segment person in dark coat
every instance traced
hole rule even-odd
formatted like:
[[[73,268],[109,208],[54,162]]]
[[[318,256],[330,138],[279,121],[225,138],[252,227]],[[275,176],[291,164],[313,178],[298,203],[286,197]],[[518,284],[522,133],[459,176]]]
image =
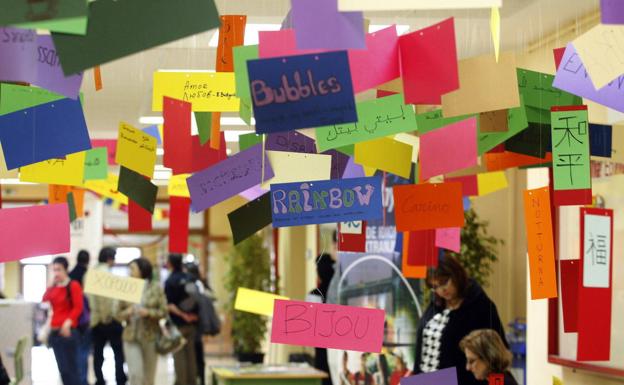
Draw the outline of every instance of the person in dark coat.
[[[324,253],[317,258],[317,287],[310,292],[311,295],[315,295],[320,297],[322,302],[326,303],[329,286],[330,283],[334,274],[334,261],[330,254]],[[314,367],[328,374],[327,378],[323,379],[323,385],[331,385],[332,383],[329,368],[327,353],[327,349],[323,348],[315,348]]]
[[[469,278],[465,270],[458,260],[449,255],[443,255],[440,259],[438,266],[428,271],[426,280],[427,284],[434,292],[433,299],[420,320],[417,335],[414,374],[430,372],[451,367],[457,367],[458,385],[476,385],[481,384],[466,368],[466,358],[459,346],[460,341],[473,330],[488,328],[495,330],[507,346],[503,327],[496,307],[477,282]]]
[[[85,250],[80,250],[77,256],[77,262],[75,266],[69,274],[70,279],[76,281],[80,283],[81,287],[84,287],[84,277],[88,269],[90,258],[89,252]]]
[[[512,354],[505,346],[499,335],[496,331],[489,329],[480,329],[472,332],[460,341],[460,348],[465,353],[467,361],[466,370],[470,371],[477,380],[481,381],[485,384],[490,375],[498,375],[503,377],[502,385],[519,385],[509,370],[513,358]]]

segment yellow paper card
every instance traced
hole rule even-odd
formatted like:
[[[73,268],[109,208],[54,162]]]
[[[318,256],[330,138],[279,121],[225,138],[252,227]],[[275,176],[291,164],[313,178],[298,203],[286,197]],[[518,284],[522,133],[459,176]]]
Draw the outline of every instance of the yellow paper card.
[[[412,146],[413,150],[412,151],[412,162],[417,164],[418,160],[420,141],[419,137],[405,133],[399,133],[394,136],[395,140]]]
[[[624,38],[624,25],[611,25],[599,24],[594,27],[574,40],[573,45],[577,52],[595,88],[600,89],[624,73]]]
[[[162,111],[162,105],[163,97],[166,96],[184,101],[191,102],[193,111],[212,112],[239,112],[239,100],[236,96],[235,76],[233,72],[161,72],[159,71],[154,73],[153,82],[153,94],[152,107],[153,111]]]
[[[268,188],[270,184],[287,183],[321,180],[327,180],[331,179],[331,155],[300,153],[276,151],[266,151],[267,156],[274,173],[274,177],[268,181],[262,184],[262,188]]]
[[[157,139],[154,137],[126,123],[121,122],[119,127],[116,154],[116,163],[152,179],[156,160],[156,153]]]
[[[355,163],[365,166],[389,172],[407,179],[410,177],[412,161],[412,146],[386,137],[355,144]]]
[[[134,303],[140,303],[142,298],[145,280],[129,277],[123,277],[114,275],[108,272],[95,269],[89,269],[85,277],[84,293]]]
[[[18,169],[10,170],[10,172],[7,168],[2,149],[1,144],[0,147],[0,179],[3,178],[17,178],[18,176]]]
[[[290,298],[270,293],[239,287],[237,291],[234,308],[237,310],[267,316],[272,316],[273,314],[274,300],[279,299],[287,300]]]
[[[109,173],[107,180],[90,180],[85,182],[84,187],[106,198],[110,198],[115,202],[119,204],[128,205],[128,198],[124,195],[117,191],[118,185],[118,178],[116,174]]]
[[[496,63],[499,59],[500,41],[500,13],[498,7],[492,7],[491,12],[491,21],[490,19],[491,34],[494,47]]]
[[[563,381],[559,378],[555,376],[553,376],[552,379],[552,384],[555,385],[563,385]]]
[[[190,193],[187,186],[186,179],[192,174],[180,174],[176,175],[172,175],[169,181],[168,190],[168,195],[171,196],[186,197],[190,197]]]
[[[362,165],[365,176],[369,177],[374,176],[374,175],[377,171],[377,169],[372,167],[364,166],[363,167]]]
[[[36,183],[40,183],[75,186],[83,186],[84,166],[86,153],[84,151],[68,155],[63,159],[51,159],[25,166],[20,168],[20,181]]]
[[[477,174],[478,192],[480,197],[481,196],[497,191],[507,188],[508,184],[505,172],[503,171],[498,171],[494,172]]]

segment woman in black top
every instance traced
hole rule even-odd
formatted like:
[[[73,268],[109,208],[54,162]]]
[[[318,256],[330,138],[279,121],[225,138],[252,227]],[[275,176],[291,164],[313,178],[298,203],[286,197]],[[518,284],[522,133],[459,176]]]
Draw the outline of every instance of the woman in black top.
[[[509,371],[513,357],[511,353],[505,346],[498,333],[490,329],[480,329],[472,332],[460,341],[460,348],[464,351],[467,361],[466,369],[471,372],[477,380],[484,381],[488,380],[490,375],[498,375],[502,380],[499,385],[519,385]],[[489,383],[498,384],[494,381]]]
[[[458,385],[474,385],[481,384],[471,373],[466,370],[466,358],[463,351],[459,347],[460,340],[474,330],[488,328],[494,329],[505,342],[504,331],[496,307],[483,290],[474,280],[469,279],[463,266],[453,257],[445,254],[440,260],[438,266],[428,271],[426,282],[434,293],[433,299],[420,320],[417,335],[414,374],[434,371],[451,367],[457,367]]]

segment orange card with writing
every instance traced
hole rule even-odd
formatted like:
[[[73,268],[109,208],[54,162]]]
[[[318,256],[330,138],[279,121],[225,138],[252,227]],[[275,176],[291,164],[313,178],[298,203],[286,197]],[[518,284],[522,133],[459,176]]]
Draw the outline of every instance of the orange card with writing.
[[[528,248],[529,264],[531,287],[531,298],[535,299],[552,298],[557,297],[557,287],[555,266],[554,243],[551,211],[550,194],[549,187],[524,191],[524,202],[525,218]]]
[[[412,231],[451,227],[462,227],[464,223],[464,216],[462,194],[462,184],[458,182],[450,182],[434,184],[429,183],[414,185],[397,185],[393,187],[395,207],[395,218],[397,231]]]
[[[221,25],[219,31],[219,40],[217,49],[216,66],[216,72],[234,72],[233,61],[233,47],[243,45],[244,41],[246,21],[246,15],[224,15],[220,17],[221,19]]]

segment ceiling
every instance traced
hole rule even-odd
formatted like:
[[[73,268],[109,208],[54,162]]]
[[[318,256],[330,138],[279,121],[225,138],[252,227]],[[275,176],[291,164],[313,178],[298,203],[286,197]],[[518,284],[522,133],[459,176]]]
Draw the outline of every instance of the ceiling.
[[[208,46],[215,29],[111,62],[102,66],[103,89],[95,92],[92,71],[86,71],[82,87],[85,97],[85,114],[92,138],[116,138],[119,120],[141,127],[138,121],[139,117],[160,114],[151,112],[152,73],[160,69],[208,70],[214,68],[216,49]],[[598,0],[504,0],[501,12],[501,50],[522,50],[530,43],[552,33],[598,8]],[[455,24],[458,55],[462,58],[493,52],[490,35],[490,10],[456,10],[443,11],[371,12],[364,15],[373,24],[404,24],[410,26],[410,31],[417,30],[451,16],[455,16]],[[290,0],[216,0],[220,14],[246,14],[248,23],[280,24],[289,10]],[[222,128],[237,130],[250,129],[245,126],[227,127]]]

